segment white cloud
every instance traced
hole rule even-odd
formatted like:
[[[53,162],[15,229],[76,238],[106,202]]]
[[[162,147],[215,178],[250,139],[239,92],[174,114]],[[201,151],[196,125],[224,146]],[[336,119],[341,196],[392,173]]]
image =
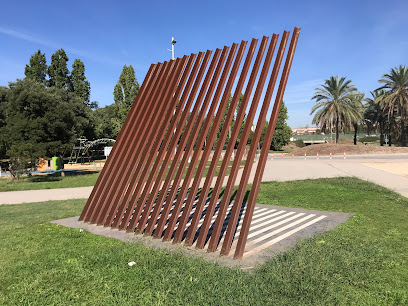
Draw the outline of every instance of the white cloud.
[[[304,81],[294,85],[289,85],[286,89],[284,97],[285,104],[292,104],[310,102],[314,94],[315,90],[321,84],[325,81],[321,79],[312,80]]]
[[[0,25],[0,33],[11,37],[35,44],[47,47],[55,50],[60,49],[62,45],[66,45],[61,43],[57,43],[53,41],[39,37],[25,31],[17,31],[13,29],[2,27]],[[100,55],[94,52],[90,53],[85,51],[70,47],[63,47],[67,52],[79,56],[98,62],[106,64],[106,63],[114,65],[122,65],[123,63],[112,59],[106,56]]]

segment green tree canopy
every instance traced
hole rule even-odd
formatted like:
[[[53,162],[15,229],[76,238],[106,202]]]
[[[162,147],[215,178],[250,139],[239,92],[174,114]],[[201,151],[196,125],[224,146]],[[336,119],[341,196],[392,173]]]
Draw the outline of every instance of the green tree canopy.
[[[7,87],[1,86],[0,87],[0,159],[1,159],[5,158],[6,150],[5,136],[6,136],[5,128],[6,124],[6,108],[7,106],[9,89]]]
[[[351,101],[352,96],[357,90],[354,84],[352,84],[350,80],[347,80],[343,77],[336,76],[336,77],[333,76],[325,80],[325,84],[322,84],[320,88],[316,88],[315,96],[312,97],[312,100],[317,100],[311,111],[311,114],[316,113],[312,121],[312,123],[319,125],[322,130],[335,128],[336,138],[336,143],[338,142],[340,129],[343,129],[352,122],[354,122],[359,115],[358,110],[353,105]]]
[[[69,75],[69,71],[67,67],[67,63],[69,59],[64,50],[61,48],[54,53],[51,58],[51,63],[48,69],[49,80],[48,81],[48,87],[52,87],[54,86],[60,89],[68,89],[70,85]]]
[[[281,109],[280,109],[275,129],[270,149],[273,150],[281,150],[283,146],[287,145],[289,142],[292,135],[292,131],[290,127],[288,126],[286,122],[288,118],[288,112],[284,102],[282,102]]]
[[[388,110],[388,118],[393,117],[396,113],[400,118],[400,139],[401,145],[407,146],[405,126],[405,121],[408,117],[408,66],[401,66],[391,69],[390,74],[384,74],[382,79],[379,80],[379,83],[385,84],[378,89],[384,89],[385,93],[381,99],[380,104],[382,108]]]
[[[109,105],[102,108],[98,108],[93,111],[94,125],[95,132],[95,136],[97,139],[102,138],[113,138],[113,139],[117,137],[117,134],[115,134],[114,125],[113,127],[112,122],[114,119],[114,105]]]
[[[25,70],[25,76],[28,78],[44,84],[46,82],[47,68],[46,59],[45,54],[38,50],[36,53],[31,56],[29,65],[26,65]]]
[[[5,133],[5,139],[7,150],[7,154],[11,159],[12,163],[24,161],[34,164],[39,157],[48,157],[62,155],[71,149],[77,137],[84,135],[89,127],[89,119],[86,111],[86,107],[79,97],[72,93],[65,90],[54,87],[48,89],[38,82],[28,79],[23,79],[10,84],[6,114],[6,125],[2,128]]]
[[[376,90],[371,93],[371,98],[368,97],[364,99],[366,100],[364,118],[366,125],[368,129],[368,134],[370,134],[370,130],[374,129],[378,129],[380,132],[380,145],[383,146],[385,138],[384,136],[386,128],[387,122],[386,114],[383,110],[380,105],[380,99],[384,96],[385,92],[384,90]]]
[[[87,106],[91,106],[90,101],[90,84],[88,80],[86,79],[85,74],[85,66],[83,62],[79,59],[75,59],[75,60],[72,66],[72,69],[70,77],[70,91],[74,92],[74,93],[82,99]]]
[[[348,124],[353,126],[354,130],[354,145],[357,145],[358,126],[363,123],[364,113],[364,108],[363,103],[365,96],[365,94],[359,92],[355,92],[351,97],[351,103],[356,112],[355,116],[351,116],[350,119],[351,120]]]
[[[134,69],[131,65],[127,66],[125,65],[121,73],[118,81],[114,88],[114,103],[115,117],[112,121],[116,135],[118,134],[123,123],[135,99],[140,87],[138,82],[136,78]]]

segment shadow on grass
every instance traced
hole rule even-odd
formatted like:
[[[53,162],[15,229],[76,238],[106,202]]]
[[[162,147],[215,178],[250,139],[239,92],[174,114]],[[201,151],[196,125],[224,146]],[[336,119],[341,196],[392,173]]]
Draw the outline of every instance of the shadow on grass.
[[[27,178],[26,180],[33,183],[48,182],[61,181],[63,178],[60,173],[61,172],[56,172],[58,173],[54,173],[45,175],[35,175]],[[79,176],[88,175],[96,173],[95,171],[91,171],[83,170],[81,171],[73,171],[65,172],[65,176],[68,177],[72,177]]]

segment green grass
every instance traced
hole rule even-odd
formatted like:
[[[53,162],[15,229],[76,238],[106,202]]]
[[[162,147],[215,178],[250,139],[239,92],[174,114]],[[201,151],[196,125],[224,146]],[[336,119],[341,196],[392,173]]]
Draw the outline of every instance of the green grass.
[[[0,178],[0,192],[7,191],[35,190],[42,189],[68,188],[79,187],[94,186],[100,173],[93,173],[89,171],[79,171],[77,172],[66,172],[66,177],[61,177],[59,173],[43,175],[36,175],[29,177],[22,177],[17,181],[13,181],[7,178]],[[203,173],[203,178],[207,174],[210,162],[207,163]],[[232,160],[227,168],[226,175],[229,174],[232,167]],[[215,176],[218,175],[221,165],[220,161],[215,171]],[[245,161],[241,161],[241,165],[245,165]],[[186,169],[183,176],[184,177],[188,171]],[[195,169],[194,174],[195,176],[196,171]]]
[[[70,188],[77,187],[93,186],[96,182],[96,181],[100,173],[90,173],[86,171],[81,171],[79,172],[66,172],[66,176],[64,177],[59,176],[59,173],[55,174],[40,175],[36,175],[29,177],[21,177],[18,181],[14,182],[7,178],[0,178],[0,192],[5,191],[35,190],[40,189]]]
[[[0,206],[0,305],[43,304],[71,305],[75,304],[168,305],[203,304],[226,305],[299,305],[303,304],[324,305],[344,304],[367,305],[403,305],[408,303],[408,199],[382,187],[354,178],[325,179],[261,184],[259,203],[354,213],[354,217],[334,230],[303,242],[294,249],[271,259],[252,273],[224,267],[178,253],[170,253],[164,250],[153,250],[138,244],[130,244],[51,224],[47,221],[79,215],[86,200],[59,201],[7,206]],[[136,261],[137,265],[130,267],[126,264],[130,261]]]

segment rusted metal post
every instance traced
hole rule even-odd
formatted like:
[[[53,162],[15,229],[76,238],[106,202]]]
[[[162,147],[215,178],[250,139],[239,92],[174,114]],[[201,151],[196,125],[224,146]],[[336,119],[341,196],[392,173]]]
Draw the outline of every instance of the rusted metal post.
[[[152,213],[150,211],[161,187],[162,192],[161,195],[167,194],[172,178],[172,174],[170,174],[171,167],[176,167],[178,163],[185,146],[185,141],[184,144],[180,142],[178,145],[179,149],[173,159],[170,169],[167,174],[166,180],[164,180],[164,184],[161,183],[167,171],[168,164],[172,155],[172,154],[165,158],[166,166],[162,166],[155,182],[153,189],[148,198],[146,204],[142,203],[139,205],[146,205],[138,225],[138,232],[142,232],[146,224],[148,217],[150,216],[149,222],[150,230],[146,233],[151,234],[158,218],[161,208],[162,203],[158,199]],[[200,107],[204,93],[202,95],[203,88],[200,93],[196,99],[195,105],[191,113],[185,129],[178,132],[183,132],[183,135],[189,135],[193,126],[194,119]],[[222,50],[217,49],[212,60],[201,88],[208,87],[210,78],[214,70],[220,54]],[[194,100],[198,89],[201,84],[200,82],[196,83],[193,89],[193,95],[190,95],[190,98]],[[128,231],[133,231],[134,227],[133,218],[132,222],[129,224]],[[202,77],[206,67],[204,67],[204,71],[198,75]],[[173,137],[175,144],[179,141]],[[137,220],[134,221],[136,224]]]
[[[211,130],[208,136],[202,156],[196,172],[193,184],[187,197],[183,212],[178,225],[173,242],[181,242],[185,228],[199,187],[213,144],[219,128],[220,123],[224,113],[222,110],[226,107],[234,81],[236,77],[247,43],[248,42],[242,41],[239,49],[232,69],[218,109],[218,112],[213,121],[208,115],[207,118],[205,130],[208,130],[211,124]],[[182,190],[180,193],[180,198],[177,199],[178,202],[184,200],[185,195],[190,182],[186,178],[190,175],[186,175],[183,184]],[[196,150],[195,154],[202,151],[200,145],[204,142],[206,134],[203,134],[197,146],[201,150]],[[235,108],[234,104],[229,107]],[[168,234],[166,229],[166,235]],[[190,166],[189,170],[192,169]]]
[[[202,152],[202,148],[213,119],[223,88],[231,67],[237,48],[237,44],[233,44],[230,51],[219,82],[213,98],[211,106],[206,115],[203,110],[200,114],[196,124],[201,124],[206,116],[205,122],[200,130],[198,127],[194,132],[194,138],[198,137],[198,132],[201,131],[197,142],[191,140],[189,146],[191,151],[195,145],[195,149],[186,173],[183,179],[183,183],[179,192],[178,191],[177,199],[175,204],[164,235],[164,240],[170,240],[179,216],[180,211],[185,200],[185,197],[190,186],[191,179],[196,169],[197,162]],[[179,169],[175,180],[173,186],[178,186],[184,172],[184,168],[187,163],[184,159]],[[192,207],[185,205],[182,212],[190,212]],[[211,99],[212,92],[208,91],[207,95],[208,99]],[[170,193],[170,200],[172,199]],[[221,103],[219,107],[221,109]],[[224,104],[223,108],[225,108]]]
[[[172,153],[177,143],[177,140],[181,132],[193,101],[199,84],[208,62],[211,52],[208,51],[203,59],[204,54],[200,52],[197,58],[195,66],[182,97],[180,103],[184,105],[185,101],[187,100],[186,106],[182,113],[181,117],[179,121],[175,120],[174,122],[177,126],[173,136],[170,135],[173,133],[174,125],[168,130],[168,134],[165,141],[162,146],[163,150],[160,150],[159,154],[154,162],[152,170],[150,171],[148,181],[143,185],[139,184],[143,191],[142,195],[138,198],[139,191],[137,190],[130,202],[126,212],[121,223],[119,217],[114,226],[120,226],[121,229],[126,229],[129,224],[129,231],[133,230],[139,218],[145,203],[149,194],[150,189],[155,181],[162,181],[163,177],[160,173],[165,173],[169,162],[172,156]],[[190,90],[197,73],[198,68],[200,68],[200,72],[199,72],[191,93]],[[182,109],[182,107],[176,111],[177,117],[182,110]],[[157,177],[156,176],[159,166],[161,171]],[[172,140],[167,151],[166,148],[172,138]],[[136,208],[132,216],[132,212],[135,206]],[[138,200],[140,205],[136,205]],[[150,207],[145,209],[148,210],[152,208]],[[131,217],[133,218],[129,223]]]
[[[125,155],[125,160],[121,162],[121,168],[117,171],[123,175],[115,177],[117,178],[113,183],[110,192],[106,192],[106,204],[97,221],[100,224],[109,225],[114,217],[121,197],[125,191],[129,184],[129,180],[133,177],[138,177],[139,173],[134,171],[136,165],[143,165],[148,156],[143,152],[143,148],[154,142],[161,123],[164,119],[167,110],[171,113],[177,102],[176,100],[171,103],[168,103],[168,99],[175,94],[175,90],[180,79],[181,73],[185,65],[188,58],[187,55],[181,59],[176,59],[174,66],[173,71],[170,75],[169,81],[160,91],[158,101],[164,101],[159,103],[153,113],[148,116],[145,121],[146,125],[141,126],[141,133],[142,137],[138,137],[135,134],[134,141],[130,146],[127,157]],[[159,115],[156,116],[152,115],[155,113]],[[150,128],[148,130],[148,124],[150,124]]]
[[[230,159],[234,149],[235,143],[239,133],[240,125],[235,125],[232,132],[231,137],[220,168],[216,183],[213,190],[213,194],[208,205],[207,212],[202,225],[200,231],[196,246],[198,248],[203,248],[206,240],[212,217],[218,201],[218,196],[221,190]],[[246,108],[250,98],[255,81],[257,77],[258,71],[261,64],[264,52],[269,38],[264,36],[261,42],[251,74],[246,88],[241,107],[238,113],[237,122],[242,122],[244,118]],[[205,196],[204,202],[207,200],[207,195],[201,194],[199,202],[202,196]],[[219,143],[218,146],[221,146],[221,151],[224,144]],[[230,110],[231,113],[234,110]]]
[[[199,222],[201,218],[205,203],[207,199],[211,184],[222,150],[236,108],[241,95],[242,90],[255,50],[258,39],[253,39],[249,48],[234,95],[231,102],[230,109],[227,114],[222,130],[219,136],[219,141],[216,149],[213,155],[201,193],[186,237],[185,244],[190,245],[193,243]],[[213,133],[210,137],[198,169],[204,169],[209,155],[212,149],[212,144],[214,143],[216,134],[223,114],[220,109],[218,112],[218,116],[214,121],[212,133]],[[195,194],[196,194],[201,181],[201,174],[197,171],[190,195],[186,201],[186,205],[192,205],[195,199]],[[228,84],[223,99],[228,99],[231,84]],[[181,242],[182,228],[181,228],[174,238]],[[246,105],[241,106],[242,117],[244,116]],[[182,216],[182,218],[186,218],[189,216]],[[241,48],[243,45],[241,42]]]
[[[177,88],[174,90],[168,90],[163,100],[166,102],[169,101],[169,106],[164,116],[157,116],[158,121],[155,126],[153,120],[151,128],[152,133],[146,136],[146,144],[141,154],[141,158],[137,164],[136,169],[131,177],[127,190],[122,191],[124,194],[122,198],[117,197],[112,200],[114,204],[110,210],[108,219],[105,222],[105,226],[110,226],[116,214],[118,220],[123,214],[127,206],[130,196],[133,195],[134,187],[135,183],[144,184],[144,177],[149,171],[151,165],[147,164],[148,161],[155,157],[158,149],[161,144],[164,133],[177,106],[179,97],[180,97],[182,90],[189,74],[190,69],[196,56],[192,54],[189,59],[186,68],[180,81],[176,87],[173,82],[172,89]]]
[[[139,96],[136,97],[134,102],[129,112],[129,115],[126,119],[122,129],[121,129],[117,138],[118,142],[123,138],[126,133],[129,126],[130,117],[133,117],[135,112],[137,112],[141,108],[143,104],[143,100],[142,96],[144,96],[147,89],[149,89],[149,85],[154,81],[158,71],[161,65],[152,64],[149,69],[149,70],[141,87],[139,92]],[[108,158],[95,185],[87,202],[80,216],[79,220],[82,221],[89,210],[90,205],[98,187],[105,178],[105,174],[111,166],[111,162],[112,158]],[[112,156],[116,155],[118,151],[117,146],[114,145],[111,152]]]
[[[230,173],[226,188],[225,188],[223,197],[220,204],[220,209],[218,213],[208,246],[208,251],[215,251],[218,244],[221,231],[224,223],[227,210],[235,183],[236,178],[240,165],[252,124],[263,88],[269,69],[278,38],[278,35],[274,34],[271,41],[264,63],[261,73],[254,96],[252,100],[252,104],[246,121],[243,130],[240,143],[238,147]]]
[[[269,123],[264,142],[264,147],[262,148],[261,155],[255,175],[247,206],[246,211],[240,232],[234,258],[242,258],[244,251],[255,206],[256,200],[258,195],[263,172],[265,168],[267,156],[272,139],[280,109],[290,70],[300,31],[300,28],[295,28],[292,37],[286,60],[281,79],[274,106]]]
[[[94,187],[83,211],[80,217],[80,220],[89,221],[92,213],[94,213],[97,202],[104,187],[111,178],[113,169],[116,167],[118,158],[126,148],[126,145],[128,141],[128,133],[132,130],[133,126],[131,123],[134,118],[138,120],[141,115],[143,110],[147,107],[144,98],[148,97],[154,87],[154,84],[158,83],[163,73],[163,67],[167,63],[159,63],[155,68],[153,77],[148,79],[148,83],[152,86],[142,87],[143,91],[136,97],[135,102],[142,101],[139,103],[134,103],[131,108],[129,115],[128,115],[120,132],[104,167]]]
[[[251,141],[250,149],[248,155],[248,160],[254,160],[261,135],[263,130],[264,124],[269,107],[277,77],[285,50],[287,41],[290,33],[285,31],[283,35],[276,60],[272,72],[269,84],[267,89],[254,134]],[[228,255],[235,232],[242,204],[246,191],[253,163],[248,162],[245,165],[244,169],[237,192],[232,210],[230,216],[221,251],[221,255]],[[237,154],[239,151],[239,147]]]
[[[230,47],[224,47],[216,69],[210,82],[210,85],[207,90],[201,110],[195,118],[194,123],[195,128],[191,130],[191,133],[185,134],[181,142],[184,149],[183,157],[178,167],[178,171],[176,175],[166,200],[167,204],[164,207],[156,229],[154,235],[154,237],[160,238],[162,234],[167,221],[168,215],[174,199],[178,190],[179,184],[192,151],[194,145],[201,127],[201,124],[208,107],[223,66]],[[163,193],[159,195],[158,203],[164,203],[165,199],[165,194]],[[176,168],[172,166],[169,171],[169,175],[173,176],[175,172]],[[218,104],[218,100],[212,103]],[[181,154],[181,151],[177,152]]]
[[[134,152],[134,149],[139,147],[145,139],[148,122],[152,119],[154,113],[156,113],[162,109],[164,105],[163,101],[160,99],[171,83],[176,73],[171,74],[180,64],[180,59],[176,60],[168,63],[171,64],[167,67],[164,73],[163,82],[162,86],[158,87],[152,101],[158,101],[158,103],[151,103],[150,107],[143,116],[140,123],[132,122],[135,127],[135,132],[129,135],[130,142],[124,151],[118,162],[118,168],[115,169],[116,173],[121,173],[121,175],[113,175],[110,184],[106,186],[101,194],[101,200],[103,201],[103,205],[98,210],[95,215],[91,217],[91,222],[97,222],[98,225],[103,223],[110,205],[112,205],[113,194],[118,192],[118,186],[122,191],[125,187],[124,178],[124,171],[129,168],[129,164],[131,156],[138,152],[137,148]],[[140,157],[138,153],[136,157]]]

